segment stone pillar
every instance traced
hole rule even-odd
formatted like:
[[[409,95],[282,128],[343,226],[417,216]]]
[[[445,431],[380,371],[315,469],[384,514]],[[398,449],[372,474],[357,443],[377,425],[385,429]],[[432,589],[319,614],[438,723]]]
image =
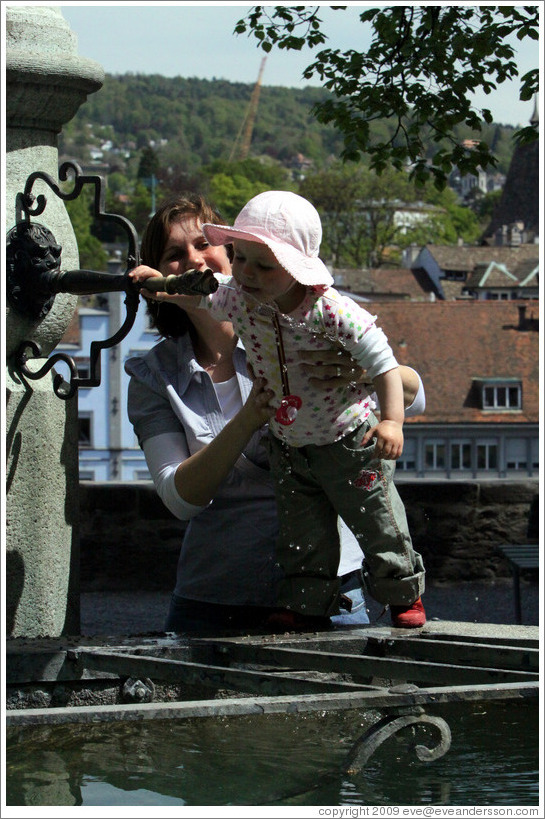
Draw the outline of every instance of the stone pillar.
[[[32,637],[79,633],[78,463],[77,397],[64,402],[52,392],[52,373],[41,380],[25,383],[13,370],[10,357],[23,339],[37,342],[46,357],[61,340],[76,307],[76,296],[57,295],[51,311],[40,321],[32,321],[6,306],[6,429],[7,433],[6,544],[6,619],[8,636]],[[6,8],[6,233],[16,222],[16,194],[23,191],[26,179],[33,171],[43,171],[58,181],[58,134],[88,96],[102,87],[104,73],[101,65],[78,56],[76,38],[58,8],[41,6],[14,6]],[[44,213],[32,220],[47,226],[62,247],[61,268],[79,268],[77,244],[64,204],[45,183],[35,183],[33,193],[43,193],[48,200]],[[44,363],[31,364],[36,370]]]

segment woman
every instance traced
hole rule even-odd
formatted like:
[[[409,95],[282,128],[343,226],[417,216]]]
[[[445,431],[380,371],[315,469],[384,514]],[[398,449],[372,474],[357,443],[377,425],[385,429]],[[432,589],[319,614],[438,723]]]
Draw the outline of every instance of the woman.
[[[188,522],[179,557],[176,584],[165,628],[171,631],[195,631],[261,628],[276,602],[276,585],[281,573],[275,559],[275,543],[278,531],[277,508],[262,440],[272,411],[268,406],[271,395],[262,379],[251,380],[247,371],[245,353],[230,322],[219,323],[185,297],[146,293],[149,311],[164,340],[144,356],[128,360],[125,367],[130,377],[128,411],[159,495],[175,517]],[[226,247],[208,245],[201,231],[202,223],[224,221],[200,196],[177,197],[162,204],[145,231],[141,247],[142,263],[166,275],[181,274],[192,268],[230,274],[230,260]],[[369,623],[362,591],[361,569],[362,553],[346,527],[339,573],[343,579],[343,604],[352,612],[333,618],[333,622]],[[323,386],[354,380],[355,372],[350,356],[336,356],[319,369]],[[138,281],[149,276],[138,268],[130,274]],[[301,366],[312,366],[311,360]]]

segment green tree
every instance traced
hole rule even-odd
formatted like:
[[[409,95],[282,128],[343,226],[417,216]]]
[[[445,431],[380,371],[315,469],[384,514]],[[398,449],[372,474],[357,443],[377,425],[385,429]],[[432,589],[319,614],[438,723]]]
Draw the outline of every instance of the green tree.
[[[501,199],[502,191],[501,189],[490,191],[486,193],[482,193],[479,188],[474,188],[466,199],[467,205],[475,214],[479,220],[483,229],[488,225],[493,215],[495,209]]]
[[[481,235],[483,227],[473,210],[469,207],[459,204],[457,197],[452,189],[446,188],[439,192],[428,185],[425,198],[427,202],[436,205],[440,211],[433,217],[428,236],[424,241],[439,244],[455,244],[461,239],[464,243],[473,244]]]
[[[367,227],[356,204],[362,191],[362,180],[365,169],[349,163],[345,166],[336,165],[325,171],[309,175],[300,184],[299,193],[311,201],[320,213],[323,230],[323,238],[321,248],[321,255],[330,259],[335,266],[340,266],[345,264],[357,266],[368,263],[366,257],[368,248]]]
[[[150,120],[161,141],[154,149],[160,164],[156,176],[166,191],[179,191],[191,185],[203,167],[219,161],[224,171],[240,124],[241,113],[251,97],[252,84],[145,75],[126,74],[113,76],[107,75],[102,89],[83,104],[59,138],[60,154],[88,162],[90,146],[100,148],[104,135],[113,141],[112,151],[106,156],[112,167],[122,172],[132,183],[136,181],[142,148],[149,147],[149,127],[142,123],[139,101],[145,98]],[[339,157],[343,147],[342,135],[332,124],[320,124],[311,113],[311,107],[332,97],[331,92],[321,87],[290,88],[263,86],[248,159],[262,163],[268,162],[289,169],[295,157],[301,153],[311,160],[316,170],[327,167],[331,156]],[[481,137],[493,144],[499,171],[506,174],[513,151],[513,127],[484,123]],[[372,123],[374,140],[388,142],[394,135],[394,123],[380,118]],[[463,123],[452,130],[456,142],[476,138],[473,130]],[[433,142],[430,138],[425,144],[426,156]]]
[[[150,189],[140,179],[135,186],[129,197],[125,215],[133,224],[139,234],[141,235],[148,222],[151,214],[152,204],[152,197]],[[157,193],[159,199],[161,194]]]
[[[293,188],[288,171],[277,162],[267,157],[261,159],[249,157],[243,160],[230,162],[215,160],[202,168],[194,181],[194,189],[208,196],[226,219],[231,222],[250,198],[263,191],[273,189],[289,189]]]
[[[313,203],[320,213],[324,235],[321,252],[337,266],[378,266],[400,260],[402,250],[412,244],[424,244],[428,242],[454,244],[459,238],[472,243],[481,233],[478,220],[470,209],[458,205],[454,192],[447,188],[439,192],[429,180],[424,186],[416,186],[407,173],[390,168],[380,174],[360,163],[343,164],[338,163],[327,170],[309,176],[301,183],[299,192]]]
[[[143,148],[140,156],[140,160],[137,175],[137,179],[149,179],[153,176],[156,176],[159,168],[159,160],[157,154],[149,145]]]
[[[122,172],[117,171],[108,174],[107,181],[107,195],[108,197],[108,192],[112,194],[121,194],[126,193],[130,187],[129,179]]]
[[[412,179],[421,184],[431,177],[438,188],[446,187],[449,172],[456,165],[463,174],[496,166],[497,160],[488,141],[481,137],[471,149],[457,141],[454,131],[457,126],[466,126],[479,134],[493,119],[489,109],[475,110],[470,101],[471,95],[478,88],[489,94],[505,81],[518,76],[514,49],[507,39],[514,34],[521,41],[526,38],[539,39],[539,6],[465,6],[441,4],[413,6],[395,4],[387,7],[365,9],[360,15],[361,23],[371,26],[372,38],[369,48],[365,51],[325,49],[317,53],[316,59],[303,73],[308,80],[316,73],[333,95],[313,107],[320,123],[332,123],[344,137],[343,160],[357,160],[363,155],[369,156],[372,168],[379,172],[390,166],[400,169],[409,164]],[[273,47],[299,50],[305,45],[315,48],[326,40],[316,6],[256,6],[234,27],[237,34],[248,31],[256,37],[262,49],[268,53]],[[530,100],[538,88],[538,67],[521,77],[520,100]],[[384,119],[393,124],[393,129],[386,138],[377,137],[373,124]],[[537,128],[532,125],[517,132],[516,138],[521,143],[537,139]]]
[[[84,188],[78,198],[66,201],[66,208],[74,230],[78,247],[80,268],[102,271],[106,270],[108,256],[101,243],[92,233],[94,219],[93,210],[93,195],[89,189]]]
[[[208,188],[209,196],[215,206],[229,223],[233,222],[239,212],[250,199],[257,194],[269,189],[268,185],[261,182],[253,182],[239,174],[230,175],[226,173],[216,173],[209,179]]]
[[[267,157],[261,158],[250,157],[243,160],[235,161],[227,163],[222,160],[216,160],[202,169],[203,174],[211,176],[217,173],[226,173],[231,176],[238,175],[245,177],[249,181],[255,183],[262,183],[270,189],[285,189],[290,186],[289,172],[281,164]]]

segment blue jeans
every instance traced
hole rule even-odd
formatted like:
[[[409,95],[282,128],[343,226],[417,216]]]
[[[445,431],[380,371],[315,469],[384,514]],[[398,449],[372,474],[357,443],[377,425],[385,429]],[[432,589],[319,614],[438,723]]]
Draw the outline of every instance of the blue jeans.
[[[341,585],[341,592],[351,599],[352,605],[351,611],[342,611],[342,613],[331,617],[331,621],[335,626],[340,625],[364,625],[370,623],[366,602],[364,596],[362,586],[343,592],[343,588]]]

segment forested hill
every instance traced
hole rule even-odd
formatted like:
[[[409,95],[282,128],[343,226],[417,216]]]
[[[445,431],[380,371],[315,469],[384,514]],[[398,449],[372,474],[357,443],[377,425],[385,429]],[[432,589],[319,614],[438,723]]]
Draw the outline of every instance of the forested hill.
[[[102,89],[89,97],[71,122],[64,127],[60,141],[60,153],[88,160],[90,150],[107,146],[106,150],[121,157],[150,145],[160,153],[162,165],[183,167],[190,173],[215,160],[229,160],[246,115],[254,86],[250,84],[180,77],[168,78],[158,75],[107,75]],[[320,125],[313,117],[311,110],[314,104],[328,96],[327,90],[310,86],[302,89],[264,86],[260,92],[251,145],[251,156],[268,156],[287,165],[299,154],[312,161],[315,168],[320,168],[333,156],[339,156],[343,141],[331,126]],[[506,173],[512,153],[514,127],[491,124],[481,135],[491,144],[499,160],[498,171]],[[374,125],[377,139],[389,136],[389,127],[384,121]],[[458,139],[476,137],[467,128],[454,133]]]

